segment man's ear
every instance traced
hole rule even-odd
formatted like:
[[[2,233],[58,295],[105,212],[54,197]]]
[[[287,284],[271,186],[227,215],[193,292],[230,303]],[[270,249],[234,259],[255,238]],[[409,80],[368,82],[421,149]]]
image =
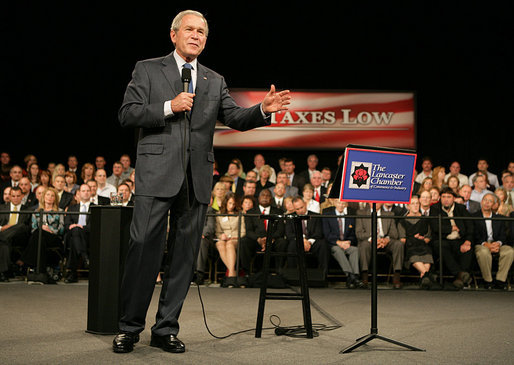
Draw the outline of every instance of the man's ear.
[[[173,44],[175,45],[176,41],[176,34],[174,30],[170,30],[170,38]]]

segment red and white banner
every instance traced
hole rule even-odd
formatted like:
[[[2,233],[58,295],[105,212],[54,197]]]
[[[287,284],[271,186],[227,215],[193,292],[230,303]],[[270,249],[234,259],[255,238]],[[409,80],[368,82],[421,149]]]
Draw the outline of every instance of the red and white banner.
[[[340,149],[351,143],[353,144],[401,148],[415,148],[415,101],[413,92],[308,92],[291,92],[292,101],[288,111],[274,114],[271,125],[244,132],[235,131],[218,122],[214,137],[214,147],[260,148],[315,149]],[[232,91],[231,94],[239,105],[246,107],[261,103],[267,91]]]

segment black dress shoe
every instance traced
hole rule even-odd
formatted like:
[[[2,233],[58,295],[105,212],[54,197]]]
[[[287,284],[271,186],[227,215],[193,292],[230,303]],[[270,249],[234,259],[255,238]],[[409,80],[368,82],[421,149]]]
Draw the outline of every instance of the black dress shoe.
[[[113,351],[116,353],[128,353],[132,351],[135,343],[139,342],[139,334],[127,333],[120,333],[113,339]]]
[[[495,283],[494,288],[500,290],[508,290],[508,287],[506,282],[505,281],[495,280]]]
[[[78,277],[76,273],[69,273],[69,274],[65,280],[63,281],[68,284],[71,283],[77,283],[78,281]]]
[[[484,288],[487,290],[493,290],[494,286],[493,282],[489,282],[485,281],[484,284]]]
[[[159,336],[152,333],[151,339],[150,346],[154,347],[158,347],[168,352],[175,353],[181,353],[185,352],[185,344],[174,335]]]

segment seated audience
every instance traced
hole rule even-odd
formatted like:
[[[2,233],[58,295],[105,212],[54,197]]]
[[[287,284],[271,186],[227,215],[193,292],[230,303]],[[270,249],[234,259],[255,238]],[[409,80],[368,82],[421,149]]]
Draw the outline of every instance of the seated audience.
[[[254,181],[245,180],[244,184],[243,185],[243,196],[248,195],[255,196],[256,192],[256,182]]]
[[[326,218],[322,220],[323,232],[331,254],[338,263],[347,276],[346,286],[351,289],[365,287],[359,277],[359,251],[357,245],[357,239],[355,233],[355,219],[344,217],[355,213],[349,212],[347,203],[343,202],[338,199],[333,199],[335,206],[327,208],[323,211],[323,215],[335,215],[339,217],[335,218]]]
[[[77,271],[80,257],[85,268],[89,267],[89,247],[90,219],[89,215],[66,214],[64,219],[65,241],[65,246],[69,249],[67,264],[68,274],[64,283],[74,283],[78,282],[78,278]],[[78,213],[79,212],[90,212],[91,198],[91,188],[86,184],[82,184],[78,191],[79,202],[73,206],[69,207],[68,212]]]
[[[432,179],[432,170],[433,164],[431,158],[427,156],[424,156],[422,160],[422,171],[416,176],[415,181],[416,182],[420,184],[422,184],[425,179],[428,178]]]
[[[26,177],[22,177],[19,182],[18,187],[20,187],[22,194],[22,204],[28,207],[33,205],[36,199],[35,195],[31,190],[31,185],[29,179]]]
[[[284,162],[284,170],[287,174],[287,177],[289,181],[289,185],[298,188],[298,191],[303,191],[303,187],[307,182],[309,180],[305,180],[301,175],[295,174],[295,165],[293,161],[293,160],[288,158]]]
[[[213,210],[217,212],[219,211],[223,201],[228,191],[224,182],[220,181],[220,182],[216,183],[212,191],[213,200],[212,205]]]
[[[24,176],[27,176],[28,174],[30,165],[38,162],[36,156],[32,154],[29,154],[24,157],[25,169],[24,173],[23,171]]]
[[[514,211],[514,208],[510,205],[508,204],[507,199],[508,198],[506,192],[504,188],[501,187],[496,189],[494,193],[496,196],[498,200],[497,206],[493,206],[493,210],[496,214],[504,216],[509,216],[512,211]]]
[[[504,176],[504,177],[502,181],[503,182],[503,186],[502,186],[505,191],[506,196],[507,196],[506,200],[506,204],[513,208],[514,208],[514,174],[513,174],[509,172],[511,174]]]
[[[281,171],[277,175],[277,184],[280,183],[284,184],[286,190],[284,196],[287,197],[293,197],[293,198],[298,196],[298,188],[294,186],[290,186],[289,183],[290,183],[286,173]],[[272,186],[269,190],[271,193],[273,197],[274,195],[274,190]]]
[[[332,173],[330,168],[329,167],[325,167],[321,170],[322,178],[322,183],[321,185],[326,189],[328,189],[329,183],[330,185]]]
[[[244,237],[246,233],[245,222],[244,217],[234,216],[222,216],[216,217],[216,239],[217,237],[216,247],[219,253],[220,257],[227,269],[227,274],[223,282],[223,287],[233,287],[237,286],[237,275],[236,268],[237,248],[240,237]],[[229,193],[225,198],[220,209],[219,214],[237,214],[241,209],[239,198],[233,193]]]
[[[100,196],[106,197],[106,198],[110,199],[111,192],[112,193],[116,193],[116,188],[112,185],[107,182],[106,170],[102,169],[98,169],[95,173],[95,179],[97,182],[97,194]]]
[[[422,191],[420,195],[418,200],[419,202],[421,215],[425,216],[429,216],[430,214],[430,209],[432,201],[432,197],[429,191]]]
[[[46,170],[42,170],[40,173],[39,180],[40,178],[40,185],[46,188],[51,187],[51,174],[50,172]]]
[[[307,157],[307,166],[308,166],[307,170],[305,170],[299,173],[300,177],[301,175],[305,181],[308,182],[311,180],[312,174],[316,171],[318,171],[317,166],[319,161],[318,157],[314,154],[312,154]]]
[[[118,186],[117,193],[122,195],[122,200],[121,205],[124,206],[134,206],[134,197],[131,192],[130,186],[124,183],[122,183]]]
[[[256,172],[258,176],[257,175],[257,179],[260,179],[260,170],[262,166],[266,165],[266,162],[263,155],[261,154],[256,154],[254,158],[254,166],[255,166],[252,171]],[[271,183],[275,184],[276,182],[276,173],[273,167],[272,167],[268,165],[270,168],[270,175],[268,179]]]
[[[78,166],[78,160],[76,156],[74,155],[70,155],[68,158],[67,163],[68,167],[66,171],[69,171],[74,172],[77,177],[77,180],[79,180],[79,175],[80,177]]]
[[[457,161],[453,161],[449,168],[450,172],[446,174],[445,178],[446,182],[448,180],[450,176],[454,176],[458,178],[459,180],[459,185],[467,185],[469,184],[469,180],[467,176],[463,174],[459,173],[461,172],[461,166],[459,162]]]
[[[471,278],[469,272],[472,259],[471,242],[473,239],[473,224],[470,220],[456,219],[443,219],[441,229],[442,239],[441,243],[442,251],[439,250],[439,226],[438,221],[434,219],[430,220],[432,235],[432,247],[433,251],[437,256],[442,258],[444,265],[451,275],[455,277],[453,284],[458,289],[462,289],[464,285],[469,284]],[[445,188],[441,193],[441,201],[431,207],[430,216],[438,216],[440,213],[442,217],[467,217],[469,214],[463,205],[454,202],[456,195],[451,188]]]
[[[273,196],[271,204],[274,207],[276,207],[282,210],[284,210],[284,203],[286,187],[283,183],[278,183],[272,188],[273,190]]]
[[[50,174],[51,177],[50,180],[51,181],[53,177],[53,173],[54,173],[56,167],[56,163],[54,162],[49,162],[47,165],[47,169],[46,169]],[[63,175],[65,171],[66,170],[64,170]],[[63,166],[64,168],[64,165]]]
[[[402,269],[404,256],[404,245],[399,239],[398,230],[394,218],[382,218],[389,216],[394,216],[394,213],[383,211],[381,203],[376,203],[378,220],[377,250],[384,250],[392,254],[392,259],[394,272],[393,277],[393,287],[399,290],[402,286],[400,278],[400,274]],[[360,262],[363,283],[368,286],[368,274],[371,257],[371,246],[372,242],[371,219],[365,218],[356,218],[356,234],[358,243]],[[357,215],[367,216],[371,215],[371,210],[369,204],[363,209],[357,211]]]
[[[53,214],[49,212],[63,211],[59,206],[59,198],[57,190],[53,188],[48,188],[44,191],[43,198],[43,203],[38,207],[38,212],[32,215],[31,231],[31,235],[26,249],[18,262],[18,265],[26,265],[33,268],[36,267],[37,262],[38,248],[39,230],[40,214],[43,214],[42,234],[40,256],[40,273],[47,273],[46,267],[52,264],[57,264],[57,260],[51,264],[48,260],[50,249],[57,249],[62,252],[63,247],[62,238],[64,231],[64,218],[62,214]],[[48,281],[51,282],[50,276]]]
[[[7,187],[11,187],[18,186],[18,185],[20,181],[23,176],[23,171],[21,167],[17,165],[13,165],[15,166],[12,166],[9,173],[10,179],[3,182],[0,188],[1,193],[0,196],[3,199],[0,203],[4,203],[3,198],[3,190]]]
[[[249,181],[257,182],[258,180],[258,173],[257,173],[253,170],[251,170],[246,173],[246,180]]]
[[[458,194],[460,187],[460,181],[458,177],[453,175],[452,175],[446,180],[445,184],[449,187],[458,195]]]
[[[419,187],[417,191],[417,195],[420,195],[422,191],[430,191],[433,185],[433,181],[431,177],[427,177],[421,182]]]
[[[65,178],[65,185],[64,190],[69,193],[75,196],[75,192],[78,190],[79,186],[76,182],[77,182],[77,178],[74,172],[68,171],[67,170],[64,176]]]
[[[429,221],[426,219],[421,219],[420,204],[417,196],[412,196],[411,202],[408,206],[408,212],[404,215],[410,218],[399,220],[398,228],[400,240],[405,246],[406,268],[414,267],[419,272],[420,278],[420,287],[424,289],[429,289],[432,282],[430,278],[430,271],[433,260],[430,244],[430,234]]]
[[[318,171],[314,171],[311,175],[310,183],[314,190],[313,199],[320,204],[321,204],[325,201],[326,197],[326,190],[322,185],[322,179],[321,172]]]
[[[86,184],[90,187],[91,195],[90,199],[91,203],[95,204],[96,205],[110,205],[110,198],[108,198],[101,196],[97,194],[98,183],[94,179],[93,180],[89,180]]]
[[[4,189],[3,194],[3,199],[4,203],[9,203],[10,201],[10,194],[11,188],[12,187],[8,186]]]
[[[446,187],[445,180],[445,173],[446,175],[445,168],[442,166],[438,166],[433,169],[432,176],[432,187],[436,187],[440,190],[444,187]]]
[[[487,176],[487,180],[490,185],[492,189],[499,187],[499,184],[498,179],[496,175],[488,171],[488,167],[489,167],[487,160],[483,159],[479,159],[477,163],[477,169],[478,171],[469,176],[470,181],[473,181],[474,177],[479,173],[485,174]],[[479,203],[481,200],[480,198]]]
[[[65,210],[71,205],[74,199],[74,195],[65,191],[64,189],[65,185],[65,180],[64,176],[60,175],[56,175],[53,181],[53,186],[57,192],[58,194],[58,205],[60,209]]]
[[[470,199],[480,203],[484,195],[488,193],[493,193],[487,189],[487,185],[486,178],[484,175],[474,175],[472,179],[471,179],[474,186],[474,188],[471,194]]]
[[[55,166],[52,172],[52,181],[51,179],[52,183],[54,179],[57,175],[65,176],[66,170],[64,165],[59,163],[60,164],[55,165]]]
[[[117,188],[122,181],[125,177],[123,175],[123,166],[121,162],[117,161],[113,163],[113,173],[107,178],[106,183],[107,183]]]
[[[285,197],[283,201],[283,206],[284,214],[292,214],[296,211],[292,202],[294,198],[292,197]]]
[[[267,243],[267,232],[270,227],[270,221],[260,218],[260,215],[277,215],[282,214],[282,210],[271,205],[271,194],[269,190],[265,189],[260,192],[258,199],[258,205],[246,212],[250,214],[254,215],[245,218],[245,228],[246,235],[241,238],[240,255],[240,265],[246,275],[242,282],[247,286],[247,277],[250,273],[251,263],[257,252],[265,250],[267,246],[275,252],[286,252],[287,243],[284,238],[284,226],[283,222],[277,221],[275,229],[272,233],[272,243]],[[277,271],[281,270],[283,260],[281,257],[277,257],[276,264]]]
[[[314,191],[314,187],[309,183],[308,183],[304,185],[302,193],[303,193],[303,199],[306,205],[307,211],[309,211],[314,212],[319,214],[320,212],[320,203],[313,199]]]
[[[122,170],[122,175],[124,179],[130,178],[130,176],[131,172],[135,169],[131,166],[131,160],[129,155],[127,154],[123,154],[120,158],[120,160],[119,160],[122,165],[123,171]]]
[[[239,164],[235,161],[231,161],[228,166],[227,175],[232,179],[233,183],[230,188],[230,191],[234,193],[239,197],[242,197],[244,194],[243,186],[244,186],[245,179],[240,176],[241,171],[242,171]]]
[[[28,166],[27,174],[27,178],[29,179],[31,186],[31,191],[33,192],[36,187],[40,184],[40,174],[39,165],[36,163],[32,163],[32,164]]]
[[[268,165],[264,165],[260,168],[259,173],[259,178],[257,182],[256,191],[256,196],[258,196],[259,195],[261,190],[266,189],[271,189],[275,184],[270,181],[271,173],[272,171],[270,166]]]
[[[11,166],[11,158],[9,153],[4,151],[0,153],[0,184],[4,182],[9,180],[10,176],[9,177]]]
[[[431,204],[433,205],[439,202],[440,198],[440,192],[441,190],[437,187],[433,186],[429,191],[430,191],[431,197]]]
[[[308,215],[312,217],[307,220],[302,220],[303,240],[303,245],[305,252],[311,252],[316,258],[318,262],[318,268],[322,270],[323,276],[326,277],[328,266],[328,247],[323,235],[323,228],[321,220],[312,216],[319,216],[319,214],[308,210],[306,205],[302,198],[298,197],[292,201],[296,215]],[[297,254],[296,243],[296,236],[294,226],[292,220],[288,220],[286,224],[286,236],[288,241],[287,250],[289,254],[287,260],[287,268],[297,268],[297,257],[293,255]]]
[[[93,180],[94,178],[95,169],[92,163],[85,163],[82,167],[81,172],[81,176],[80,174],[83,183],[87,183],[89,180]]]
[[[511,245],[513,244],[508,241],[504,222],[497,220],[484,220],[474,220],[474,247],[477,260],[485,283],[484,285],[486,289],[491,289],[495,286],[499,289],[507,290],[506,280],[514,258],[514,250]],[[497,198],[494,194],[488,193],[482,199],[480,211],[474,214],[474,216],[484,218],[494,218],[499,216],[493,212],[492,208]],[[492,272],[492,258],[496,256],[499,258],[498,269],[496,276],[496,283],[493,283]]]
[[[463,199],[463,203],[466,207],[467,211],[471,214],[475,213],[480,210],[480,203],[470,199],[472,192],[472,190],[471,186],[467,185],[463,185],[459,190],[459,194]]]

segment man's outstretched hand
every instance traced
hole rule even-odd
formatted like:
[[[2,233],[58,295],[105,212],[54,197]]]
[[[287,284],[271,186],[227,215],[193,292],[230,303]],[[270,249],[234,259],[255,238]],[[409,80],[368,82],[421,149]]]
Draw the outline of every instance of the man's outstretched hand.
[[[262,103],[262,108],[265,113],[270,113],[279,112],[283,110],[287,110],[288,109],[287,105],[289,105],[291,100],[290,91],[288,90],[277,92],[272,84],[270,90],[265,97]]]

